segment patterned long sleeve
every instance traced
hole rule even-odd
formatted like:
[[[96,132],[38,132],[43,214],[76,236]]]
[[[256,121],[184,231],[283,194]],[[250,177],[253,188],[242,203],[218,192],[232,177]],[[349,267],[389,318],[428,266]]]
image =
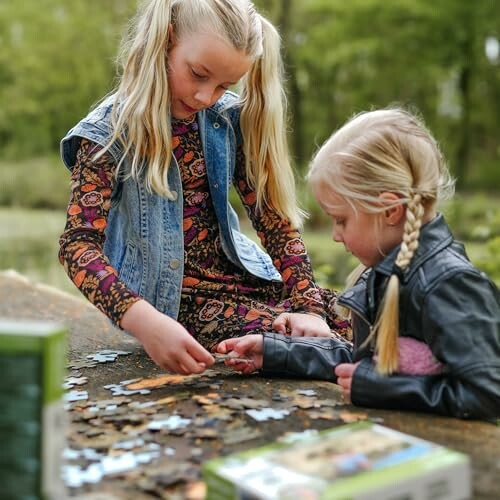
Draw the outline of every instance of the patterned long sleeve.
[[[324,317],[325,313],[323,302],[321,295],[314,281],[311,263],[303,240],[300,231],[293,227],[289,222],[278,215],[272,208],[266,207],[261,211],[257,211],[256,202],[257,198],[255,190],[248,183],[242,167],[243,163],[240,152],[237,164],[240,167],[235,170],[235,185],[243,204],[263,246],[271,257],[275,266],[281,274],[284,284],[292,302],[292,307],[295,312],[315,313]]]
[[[115,179],[116,166],[110,156],[105,154],[94,162],[93,157],[100,147],[88,140],[82,140],[77,155],[76,163],[71,176],[71,196],[67,211],[67,219],[65,229],[60,238],[59,260],[64,267],[69,277],[90,302],[107,315],[118,326],[123,316],[132,304],[139,300],[139,296],[131,290],[119,279],[118,274],[103,252],[108,213],[111,205],[111,196]]]

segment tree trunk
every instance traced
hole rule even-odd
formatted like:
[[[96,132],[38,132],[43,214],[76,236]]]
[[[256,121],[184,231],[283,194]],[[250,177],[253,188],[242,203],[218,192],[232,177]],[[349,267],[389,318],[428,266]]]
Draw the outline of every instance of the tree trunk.
[[[457,181],[457,187],[462,189],[465,185],[469,168],[471,139],[472,130],[471,121],[471,107],[472,103],[471,94],[471,86],[473,74],[474,60],[474,21],[472,9],[465,8],[463,13],[464,31],[464,37],[462,41],[462,65],[459,75],[459,89],[461,106],[462,110],[458,138],[458,144],[454,168]]]
[[[291,123],[291,152],[292,156],[299,164],[305,161],[303,134],[303,121],[301,101],[301,94],[297,79],[296,69],[293,59],[293,43],[291,39],[292,29],[290,24],[292,11],[293,0],[281,0],[278,19],[278,23],[283,43],[283,56],[286,78],[286,88],[289,105],[289,112]]]

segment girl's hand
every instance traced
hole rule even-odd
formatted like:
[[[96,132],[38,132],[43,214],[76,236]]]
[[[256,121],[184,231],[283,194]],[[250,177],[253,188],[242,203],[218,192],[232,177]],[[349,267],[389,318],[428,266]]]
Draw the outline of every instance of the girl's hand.
[[[281,313],[275,320],[272,325],[277,332],[294,336],[328,337],[334,336],[325,320],[314,314],[292,313]]]
[[[132,305],[122,318],[121,327],[131,332],[143,345],[147,353],[160,368],[184,375],[203,372],[206,368],[214,363],[212,355],[199,344],[185,329],[181,324],[157,310],[150,304],[144,300],[140,300]]]
[[[228,359],[224,363],[240,373],[248,374],[261,368],[263,363],[263,336],[259,334],[250,334],[243,337],[233,338],[222,341],[216,347],[216,351],[221,354],[234,353],[234,358],[248,358],[249,362],[244,362]]]
[[[351,392],[352,378],[356,368],[359,363],[360,362],[352,364],[350,363],[343,363],[336,366],[334,372],[337,377],[337,384],[341,386],[343,390],[343,395],[346,402],[351,402]]]

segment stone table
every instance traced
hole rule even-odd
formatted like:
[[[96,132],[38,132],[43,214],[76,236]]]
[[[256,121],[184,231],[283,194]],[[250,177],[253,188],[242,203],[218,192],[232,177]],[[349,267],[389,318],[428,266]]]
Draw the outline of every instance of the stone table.
[[[64,463],[88,472],[88,465],[102,460],[102,456],[111,457],[109,472],[94,483],[86,482],[69,489],[68,497],[83,500],[172,498],[203,499],[204,486],[200,478],[200,464],[210,458],[268,443],[285,434],[310,429],[324,429],[360,419],[368,419],[398,430],[438,443],[469,455],[472,467],[474,499],[498,499],[500,468],[500,427],[488,422],[466,421],[423,414],[367,409],[344,404],[338,386],[323,381],[276,379],[267,379],[257,375],[241,376],[220,365],[200,377],[172,377],[168,379],[149,359],[135,340],[112,326],[102,314],[82,299],[28,280],[14,272],[0,272],[0,318],[48,320],[66,323],[69,330],[68,348],[69,374],[86,379],[85,384],[71,389],[88,391],[88,399],[69,403],[68,449],[98,454],[101,458],[66,456]],[[281,419],[256,422],[245,411],[250,408],[262,409],[270,406],[281,409],[293,408],[292,412]],[[89,363],[87,356],[105,349],[115,352],[115,361]],[[165,383],[149,389],[148,394],[119,395],[127,388],[156,384],[161,376]],[[112,467],[120,467],[117,458],[127,453],[132,462],[127,470],[110,473]],[[167,419],[173,416],[178,419],[191,419],[191,425],[176,427]],[[159,425],[155,430],[149,428],[152,421]]]

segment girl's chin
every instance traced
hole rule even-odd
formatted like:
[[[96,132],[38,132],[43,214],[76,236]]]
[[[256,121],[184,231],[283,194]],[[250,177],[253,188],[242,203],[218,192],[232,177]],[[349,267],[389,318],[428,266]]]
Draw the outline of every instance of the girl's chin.
[[[176,119],[183,120],[187,119],[193,116],[197,111],[187,106],[182,103],[178,103],[176,106],[172,106],[171,112],[172,116]]]
[[[175,112],[175,110],[172,114],[173,118],[177,119],[178,120],[184,120],[188,119],[194,115],[196,113],[194,112],[191,113],[187,112]]]

